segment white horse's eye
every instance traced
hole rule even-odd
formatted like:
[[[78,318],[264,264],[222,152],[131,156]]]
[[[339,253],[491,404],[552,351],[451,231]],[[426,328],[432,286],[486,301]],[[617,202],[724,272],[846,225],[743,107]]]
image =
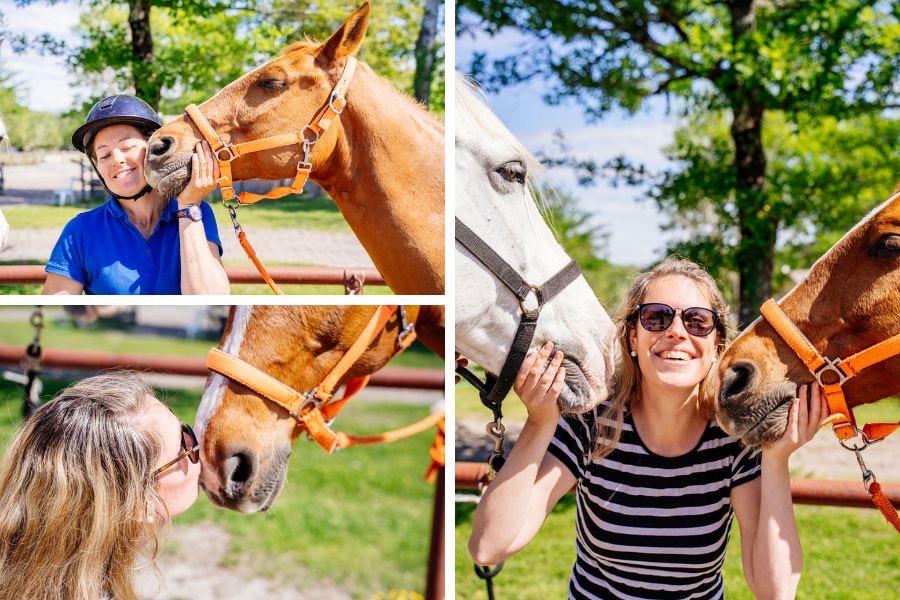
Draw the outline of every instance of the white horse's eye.
[[[491,174],[491,183],[496,190],[501,193],[512,193],[526,183],[527,171],[525,165],[519,161],[510,161],[496,168]]]

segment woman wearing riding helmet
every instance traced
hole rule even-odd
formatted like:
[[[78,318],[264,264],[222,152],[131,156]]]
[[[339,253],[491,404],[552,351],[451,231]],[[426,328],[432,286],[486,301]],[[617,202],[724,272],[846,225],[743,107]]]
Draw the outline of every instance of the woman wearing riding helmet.
[[[109,97],[97,103],[88,114],[86,121],[72,136],[73,145],[88,156],[110,195],[106,203],[76,216],[65,227],[52,252],[46,267],[48,275],[42,294],[229,294],[228,279],[220,259],[222,248],[212,210],[202,199],[214,189],[220,171],[207,143],[198,144],[191,160],[191,180],[178,197],[164,198],[147,184],[143,173],[148,137],[163,124],[151,107],[137,97],[123,94]]]

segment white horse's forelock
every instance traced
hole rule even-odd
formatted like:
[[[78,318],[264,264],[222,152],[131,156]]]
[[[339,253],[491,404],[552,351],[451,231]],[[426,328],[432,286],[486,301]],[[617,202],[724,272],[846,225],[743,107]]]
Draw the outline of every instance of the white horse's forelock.
[[[222,374],[214,373],[204,391],[195,420],[195,432],[201,442],[210,418],[217,410],[221,404],[228,381]],[[229,333],[221,346],[223,351],[234,356],[238,356],[254,306],[236,306]]]

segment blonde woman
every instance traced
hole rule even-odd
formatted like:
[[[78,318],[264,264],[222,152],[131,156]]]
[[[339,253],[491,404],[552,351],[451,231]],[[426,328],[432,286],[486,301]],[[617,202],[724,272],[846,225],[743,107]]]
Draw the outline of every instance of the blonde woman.
[[[199,448],[191,428],[181,423],[134,372],[116,372],[88,378],[76,383],[31,416],[12,440],[0,465],[0,600],[37,600],[137,600],[133,571],[138,558],[147,551],[154,558],[157,552],[156,535],[161,526],[190,507],[198,496]]]
[[[476,512],[469,549],[478,564],[495,564],[526,546],[559,499],[575,486],[577,495],[576,560],[569,583],[569,598],[723,598],[722,569],[733,514],[740,528],[744,575],[751,590],[758,598],[789,598],[794,596],[800,575],[802,556],[792,509],[787,462],[790,454],[812,438],[827,410],[818,388],[801,387],[790,411],[788,427],[782,439],[761,451],[748,449],[722,431],[699,403],[699,387],[727,342],[723,317],[729,309],[711,277],[691,261],[670,259],[635,279],[616,318],[621,355],[610,400],[586,414],[560,418],[556,400],[563,384],[562,354],[549,343],[525,360],[513,387],[529,411],[527,421],[504,468],[488,488]]]

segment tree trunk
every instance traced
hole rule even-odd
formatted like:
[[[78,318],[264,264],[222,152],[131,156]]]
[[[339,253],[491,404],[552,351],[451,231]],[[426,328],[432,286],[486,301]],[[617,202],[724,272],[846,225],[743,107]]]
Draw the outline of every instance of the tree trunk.
[[[422,22],[415,49],[416,68],[414,82],[414,97],[427,106],[429,102],[435,59],[434,43],[437,36],[439,0],[425,0]]]
[[[132,76],[136,95],[145,101],[157,111],[161,97],[161,90],[158,79],[153,68],[153,42],[150,24],[150,0],[129,0],[130,10],[128,19],[131,32],[132,56]]]
[[[771,213],[765,190],[767,161],[762,141],[762,131],[765,105],[759,101],[756,89],[739,84],[730,93],[733,115],[731,134],[735,146],[736,203],[739,220],[740,236],[736,253],[736,265],[739,277],[739,327],[744,328],[755,319],[762,302],[770,296],[777,233],[779,222]],[[756,0],[736,0],[730,4],[732,34],[736,47],[740,39],[755,29],[756,11]]]

